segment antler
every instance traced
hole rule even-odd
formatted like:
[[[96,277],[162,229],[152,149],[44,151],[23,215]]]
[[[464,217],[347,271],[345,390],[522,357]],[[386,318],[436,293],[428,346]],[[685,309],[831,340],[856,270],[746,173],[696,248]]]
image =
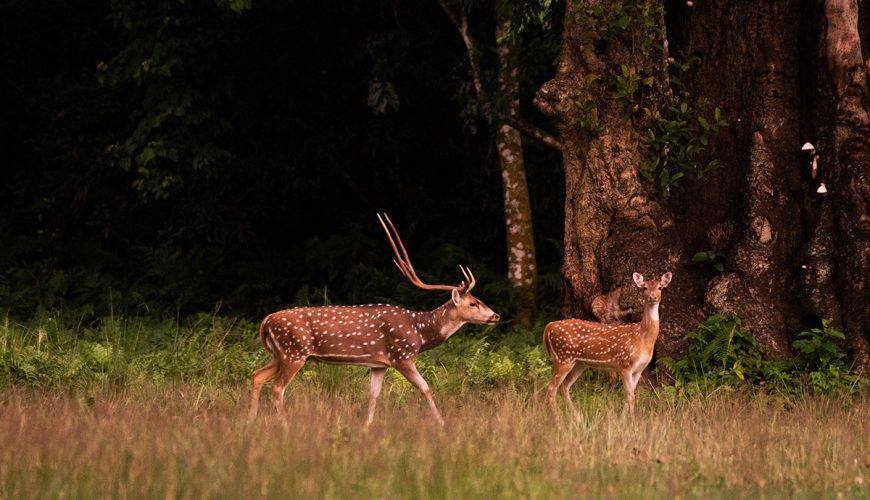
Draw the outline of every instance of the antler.
[[[386,214],[376,214],[387,235],[396,257],[393,261],[400,271],[411,283],[420,288],[426,290],[438,290],[451,291],[456,289],[461,293],[468,293],[474,286],[477,282],[470,270],[460,265],[460,269],[467,280],[462,282],[459,287],[448,285],[430,285],[423,283],[414,270],[407,252],[399,235],[392,222]],[[395,242],[398,241],[398,248]]]

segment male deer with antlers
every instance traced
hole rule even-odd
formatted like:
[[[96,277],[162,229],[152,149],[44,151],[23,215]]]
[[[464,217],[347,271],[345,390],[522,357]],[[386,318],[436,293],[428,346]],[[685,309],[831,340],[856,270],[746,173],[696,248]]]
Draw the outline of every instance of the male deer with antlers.
[[[633,273],[633,280],[638,287],[643,288],[644,310],[640,323],[624,325],[610,325],[574,319],[551,322],[544,328],[543,341],[554,366],[554,373],[548,385],[548,396],[553,409],[557,409],[557,389],[561,392],[573,416],[577,417],[577,411],[570,397],[569,390],[587,367],[615,370],[622,376],[627,406],[630,413],[634,413],[635,401],[635,390],[642,372],[650,362],[659,331],[659,307],[662,291],[671,281],[672,273],[668,271],[657,280],[646,282],[641,274]]]
[[[394,262],[404,276],[421,289],[451,292],[451,300],[431,311],[412,311],[386,304],[334,307],[301,307],[275,312],[266,317],[260,325],[259,336],[267,350],[274,355],[272,361],[253,373],[249,419],[255,418],[258,412],[259,396],[264,383],[273,380],[272,392],[275,409],[283,410],[283,395],[286,386],[308,359],[334,364],[360,365],[371,368],[370,397],[366,425],[371,425],[387,368],[395,368],[424,395],[434,419],[444,425],[427,383],[416,369],[415,361],[418,354],[441,344],[466,323],[490,324],[498,322],[500,316],[469,293],[477,282],[470,270],[459,266],[466,280],[457,287],[446,285],[429,285],[422,282],[415,272],[401,239],[389,218],[378,216],[395,254]]]

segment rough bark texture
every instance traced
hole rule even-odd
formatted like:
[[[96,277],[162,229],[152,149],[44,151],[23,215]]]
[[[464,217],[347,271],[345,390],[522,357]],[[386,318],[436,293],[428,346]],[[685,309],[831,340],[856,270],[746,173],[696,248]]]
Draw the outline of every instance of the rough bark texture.
[[[684,331],[676,325],[697,324],[701,309],[690,304],[698,302],[703,292],[684,279],[687,260],[671,214],[651,195],[639,176],[642,149],[639,138],[645,127],[614,96],[608,81],[624,64],[631,75],[645,74],[653,77],[651,95],[667,95],[667,54],[659,50],[643,52],[633,43],[642,35],[634,28],[616,35],[604,35],[579,21],[599,2],[591,1],[566,2],[565,24],[560,62],[556,76],[542,87],[536,97],[536,105],[546,114],[556,119],[562,140],[566,183],[565,261],[563,269],[564,289],[564,316],[611,322],[620,320],[629,305],[640,311],[637,289],[631,282],[632,272],[639,272],[649,278],[673,271],[672,289],[663,304],[662,332],[657,349],[659,353],[674,355]],[[662,4],[658,1],[648,1],[648,5],[654,13]]]
[[[796,0],[773,2],[759,0],[734,2],[698,2],[694,8],[672,14],[672,48],[678,60],[696,56],[701,60],[688,83],[694,94],[718,105],[731,124],[710,149],[725,164],[716,176],[698,187],[697,191],[681,199],[680,211],[685,224],[680,230],[695,247],[693,251],[711,249],[726,255],[726,272],[711,277],[705,296],[706,312],[738,313],[746,327],[756,335],[765,353],[773,357],[790,356],[790,333],[800,328],[803,317],[796,299],[795,261],[798,254],[801,234],[799,199],[801,190],[800,177],[799,80],[798,76],[800,3]],[[704,213],[703,217],[690,217],[692,213]]]
[[[870,266],[870,116],[870,84],[867,72],[868,61],[863,59],[859,27],[858,5],[855,0],[827,0],[824,4],[824,15],[826,23],[824,52],[834,96],[833,156],[826,176],[833,205],[833,217],[838,239],[834,255],[837,289],[841,299],[843,325],[848,339],[853,347],[855,364],[864,373],[870,372]]]
[[[505,121],[497,128],[496,145],[501,168],[503,185],[509,281],[517,291],[518,299],[516,314],[517,323],[524,328],[529,328],[534,324],[536,305],[537,268],[536,263],[531,208],[526,177],[521,133]],[[502,102],[500,116],[519,117],[519,88],[517,47],[507,35],[509,28],[509,20],[500,15],[496,30],[498,46],[499,71],[498,75],[499,98]],[[503,11],[496,1],[497,13]]]
[[[668,3],[668,39],[663,44],[677,60],[700,59],[685,81],[694,102],[706,101],[720,107],[731,125],[710,145],[708,154],[721,160],[725,166],[705,180],[673,193],[667,204],[650,195],[638,173],[644,152],[638,137],[645,132],[644,122],[626,114],[606,79],[625,64],[630,74],[654,75],[653,91],[665,96],[667,71],[661,62],[668,53],[638,55],[638,32],[604,36],[607,27],[589,25],[588,18],[600,1],[567,2],[562,52],[557,75],[540,89],[535,102],[541,110],[557,119],[561,134],[566,175],[565,263],[564,267],[565,315],[615,323],[625,319],[636,298],[627,280],[633,270],[647,275],[674,270],[674,289],[664,304],[659,354],[679,354],[683,334],[712,312],[735,312],[758,338],[765,353],[772,357],[788,357],[795,334],[828,318],[845,330],[860,370],[870,365],[868,288],[870,251],[870,182],[870,90],[860,37],[861,25],[855,0],[817,2],[750,0],[723,2]],[[726,256],[725,273],[689,261],[690,255],[709,249]],[[805,140],[816,142],[820,178],[811,177],[812,157],[800,151]],[[816,193],[822,179],[827,183],[829,195]],[[645,4],[655,10],[661,4],[650,0]]]

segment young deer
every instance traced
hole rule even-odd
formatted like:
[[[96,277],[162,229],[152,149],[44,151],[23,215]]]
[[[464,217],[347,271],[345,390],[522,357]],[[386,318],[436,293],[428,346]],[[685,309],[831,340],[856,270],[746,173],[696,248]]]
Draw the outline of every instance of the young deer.
[[[259,336],[265,347],[273,356],[272,361],[253,373],[249,419],[255,418],[258,412],[259,394],[264,383],[273,380],[272,391],[274,404],[277,410],[282,411],[285,387],[308,359],[334,364],[360,365],[371,368],[370,398],[366,425],[371,424],[387,368],[395,368],[422,393],[428,404],[434,419],[444,425],[427,383],[416,369],[415,361],[418,354],[442,344],[465,323],[491,324],[499,321],[499,315],[469,293],[477,283],[470,269],[459,266],[466,279],[457,287],[446,285],[429,285],[422,282],[415,272],[401,239],[389,218],[378,216],[395,254],[394,262],[404,276],[416,286],[425,290],[449,291],[452,299],[432,311],[412,311],[386,304],[375,304],[340,307],[300,307],[272,313],[265,318],[259,327]]]
[[[641,274],[633,273],[633,280],[637,286],[644,289],[644,312],[640,323],[624,325],[610,325],[574,319],[551,322],[544,328],[543,341],[554,366],[553,376],[548,385],[548,397],[553,409],[557,409],[557,389],[561,392],[573,416],[577,417],[577,411],[569,395],[570,388],[583,373],[587,367],[608,369],[618,371],[622,376],[628,411],[633,414],[635,403],[635,390],[642,372],[650,361],[659,332],[659,306],[662,291],[671,281],[672,273],[668,271],[657,280],[646,282]]]

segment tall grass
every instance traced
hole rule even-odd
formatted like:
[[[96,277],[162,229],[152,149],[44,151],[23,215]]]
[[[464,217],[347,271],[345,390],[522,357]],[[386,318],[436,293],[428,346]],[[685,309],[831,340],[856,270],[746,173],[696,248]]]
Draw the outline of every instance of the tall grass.
[[[579,422],[553,417],[538,398],[506,387],[463,396],[439,395],[448,424],[442,429],[432,424],[418,401],[404,402],[387,394],[374,425],[367,431],[362,428],[365,392],[327,391],[304,381],[291,386],[286,416],[269,414],[248,425],[243,418],[238,386],[229,392],[197,385],[154,386],[90,401],[44,391],[17,390],[5,393],[0,411],[0,497],[241,498],[253,497],[336,498],[359,497],[444,498],[558,498],[773,497],[822,497],[870,495],[869,402],[860,399],[851,403],[821,398],[790,400],[757,396],[731,395],[666,404],[648,393],[635,418],[623,415],[619,398],[604,397],[585,407]]]

